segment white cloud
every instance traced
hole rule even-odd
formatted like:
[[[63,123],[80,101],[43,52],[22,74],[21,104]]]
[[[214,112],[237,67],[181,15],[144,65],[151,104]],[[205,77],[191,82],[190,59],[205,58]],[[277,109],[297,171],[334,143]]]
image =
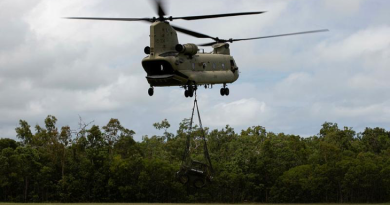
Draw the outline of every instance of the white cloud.
[[[358,12],[360,8],[363,1],[364,0],[325,0],[324,3],[326,7],[334,11],[341,13],[352,14]]]
[[[249,99],[243,99],[236,101],[228,103],[220,103],[215,105],[210,109],[206,109],[204,116],[204,122],[209,126],[223,127],[228,124],[233,127],[241,127],[250,124],[257,123],[261,123],[265,118],[265,114],[267,107],[264,102],[260,102],[253,98]]]
[[[263,125],[270,131],[309,135],[317,133],[321,124],[327,120],[361,129],[365,126],[383,126],[388,124],[390,106],[388,102],[390,82],[386,79],[390,74],[390,28],[387,9],[372,11],[376,4],[369,1],[355,0],[340,1],[328,0],[317,1],[307,0],[298,1],[276,0],[205,1],[171,0],[168,5],[170,15],[181,16],[233,12],[264,10],[268,12],[262,15],[194,21],[175,21],[173,24],[223,38],[244,38],[324,28],[331,29],[328,33],[286,37],[234,43],[230,46],[241,72],[240,79],[230,86],[230,97],[220,97],[218,84],[211,90],[198,89],[199,101],[204,127],[221,128],[228,124],[239,130],[256,125]],[[149,27],[146,23],[86,21],[66,20],[60,17],[73,16],[128,17],[145,17],[156,15],[148,1],[52,0],[3,0],[0,4],[0,85],[0,136],[13,137],[19,119],[25,119],[32,125],[42,123],[47,114],[55,115],[59,120],[59,125],[77,125],[79,114],[88,122],[93,120],[100,125],[107,123],[110,118],[119,118],[123,125],[137,132],[137,139],[146,134],[162,134],[152,129],[152,124],[167,118],[173,127],[169,131],[174,131],[182,119],[190,117],[193,100],[184,98],[182,88],[156,88],[154,97],[147,96],[148,83],[145,78],[145,73],[140,63],[144,56],[143,49],[149,42]],[[204,39],[196,39],[179,33],[180,42],[204,42]],[[384,8],[390,3],[382,1],[380,6]]]
[[[380,52],[390,49],[390,26],[381,26],[383,27],[370,28],[359,31],[350,36],[340,41],[332,42],[326,42],[319,45],[317,49],[320,55],[326,60],[339,61],[343,61],[348,60],[352,58],[359,58],[367,56],[371,54],[380,55]]]
[[[348,80],[348,84],[350,87],[358,90],[367,92],[375,90],[388,91],[390,88],[390,82],[387,75],[378,75],[370,73],[360,73],[352,77]],[[390,74],[389,70],[387,74]]]

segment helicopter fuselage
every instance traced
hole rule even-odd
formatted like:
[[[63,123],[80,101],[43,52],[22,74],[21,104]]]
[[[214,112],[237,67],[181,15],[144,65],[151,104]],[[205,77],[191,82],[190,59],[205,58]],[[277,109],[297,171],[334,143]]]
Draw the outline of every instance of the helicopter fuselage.
[[[148,18],[123,18],[79,17],[67,17],[67,19],[119,21],[140,21],[152,23],[150,27],[150,46],[145,47],[144,52],[148,55],[142,61],[142,65],[147,74],[146,78],[150,86],[148,93],[151,97],[154,92],[154,87],[171,86],[180,86],[186,89],[184,93],[185,97],[192,97],[199,85],[205,85],[205,89],[215,84],[222,84],[223,86],[220,91],[221,96],[229,96],[229,88],[226,88],[227,84],[235,82],[239,76],[238,67],[230,53],[229,44],[235,42],[295,35],[323,32],[328,31],[328,29],[315,30],[300,32],[247,38],[233,39],[223,39],[211,36],[176,26],[171,25],[168,21],[179,20],[197,20],[215,18],[261,14],[265,11],[246,12],[204,15],[196,16],[168,17],[164,10],[162,0],[154,0],[157,9],[158,17]],[[212,39],[213,42],[200,44],[199,46],[213,46],[213,51],[209,53],[199,52],[198,46],[190,43],[184,44],[179,44],[176,30],[177,31],[197,38]]]
[[[150,42],[149,55],[142,60],[142,65],[147,74],[146,78],[151,87],[170,86],[190,86],[207,85],[222,84],[226,87],[226,84],[235,82],[239,76],[238,68],[232,56],[230,55],[229,44],[223,43],[214,45],[214,50],[209,53],[199,52],[197,46],[193,44],[179,45],[176,31],[172,28],[168,22],[161,22],[157,21],[150,26]]]
[[[146,78],[151,86],[181,86],[190,84],[201,85],[225,84],[232,83],[237,80],[239,76],[237,67],[233,59],[230,55],[218,54],[197,53],[191,57],[177,53],[172,52],[165,55],[156,57],[151,59],[149,56],[143,59],[142,64],[147,74]]]

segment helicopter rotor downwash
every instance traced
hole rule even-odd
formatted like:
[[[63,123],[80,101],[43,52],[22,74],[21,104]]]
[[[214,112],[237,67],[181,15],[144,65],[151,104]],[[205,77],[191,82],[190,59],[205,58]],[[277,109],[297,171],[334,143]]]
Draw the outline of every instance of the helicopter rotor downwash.
[[[266,11],[244,12],[206,15],[177,17],[167,16],[163,4],[163,0],[153,0],[158,16],[150,18],[108,18],[86,17],[66,17],[67,19],[90,20],[127,21],[141,21],[151,23],[150,28],[150,45],[145,47],[144,51],[147,55],[142,61],[142,65],[147,74],[146,78],[150,86],[148,93],[151,97],[154,93],[154,87],[178,86],[184,88],[184,93],[185,97],[193,97],[195,91],[200,85],[209,88],[217,84],[223,85],[219,92],[223,96],[229,96],[229,90],[226,85],[236,81],[239,77],[238,67],[234,59],[230,54],[230,43],[234,42],[286,36],[323,32],[329,31],[326,29],[316,30],[267,36],[235,39],[222,39],[172,25],[168,22],[175,20],[188,20],[186,21],[216,18],[262,14]],[[180,32],[198,38],[212,39],[214,41],[197,45],[192,43],[180,44],[176,32]],[[198,46],[212,46],[213,51],[209,53],[201,52]]]

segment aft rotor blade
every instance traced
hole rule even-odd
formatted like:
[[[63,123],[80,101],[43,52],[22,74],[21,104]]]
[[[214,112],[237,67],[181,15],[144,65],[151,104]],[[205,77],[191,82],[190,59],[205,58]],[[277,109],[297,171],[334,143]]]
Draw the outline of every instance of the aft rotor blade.
[[[232,39],[232,41],[238,41],[251,40],[267,38],[280,37],[285,36],[296,35],[305,34],[321,32],[326,32],[330,30],[327,29],[323,29],[321,30],[317,30],[301,32],[293,33],[284,34],[276,35],[267,36],[251,38],[239,39]]]
[[[218,42],[209,42],[211,43],[197,44],[199,46],[211,46],[217,43]]]
[[[220,14],[208,15],[194,16],[178,17],[174,17],[172,18],[173,20],[178,19],[189,20],[193,20],[206,19],[213,18],[228,17],[235,16],[250,15],[261,14],[266,12],[264,11],[259,11],[257,12],[248,12],[232,13]]]
[[[216,38],[209,36],[205,34],[200,33],[186,29],[171,25],[175,30],[188,35],[199,38],[210,38],[216,40]]]
[[[66,17],[64,18],[69,19],[86,20],[101,20],[118,21],[144,21],[153,22],[153,19],[149,18],[99,18],[83,17]]]

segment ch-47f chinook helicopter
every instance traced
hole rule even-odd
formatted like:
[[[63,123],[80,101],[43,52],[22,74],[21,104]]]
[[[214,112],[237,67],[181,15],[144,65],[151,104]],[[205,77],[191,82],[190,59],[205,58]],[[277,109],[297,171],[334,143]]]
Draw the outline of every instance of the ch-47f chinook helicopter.
[[[235,39],[222,39],[172,25],[167,21],[179,20],[179,19],[188,21],[204,19],[226,17],[261,14],[265,11],[251,12],[246,12],[208,15],[179,17],[166,16],[163,6],[162,0],[153,0],[157,9],[158,17],[148,18],[101,18],[79,17],[68,17],[68,19],[97,20],[126,21],[143,21],[151,23],[150,28],[150,46],[145,47],[144,51],[147,56],[142,61],[142,65],[147,74],[146,78],[150,86],[148,93],[151,97],[154,93],[154,87],[175,86],[179,86],[185,89],[184,93],[185,97],[193,97],[194,91],[200,86],[211,87],[216,84],[221,84],[220,94],[223,96],[229,96],[229,90],[226,85],[236,81],[239,77],[238,66],[230,52],[229,43],[241,41],[277,37],[328,31],[327,29],[284,34],[249,38]],[[183,44],[179,44],[176,31],[198,38],[208,38],[214,40],[213,42],[197,45],[191,43]],[[209,53],[200,52],[198,46],[212,46],[213,51]]]

